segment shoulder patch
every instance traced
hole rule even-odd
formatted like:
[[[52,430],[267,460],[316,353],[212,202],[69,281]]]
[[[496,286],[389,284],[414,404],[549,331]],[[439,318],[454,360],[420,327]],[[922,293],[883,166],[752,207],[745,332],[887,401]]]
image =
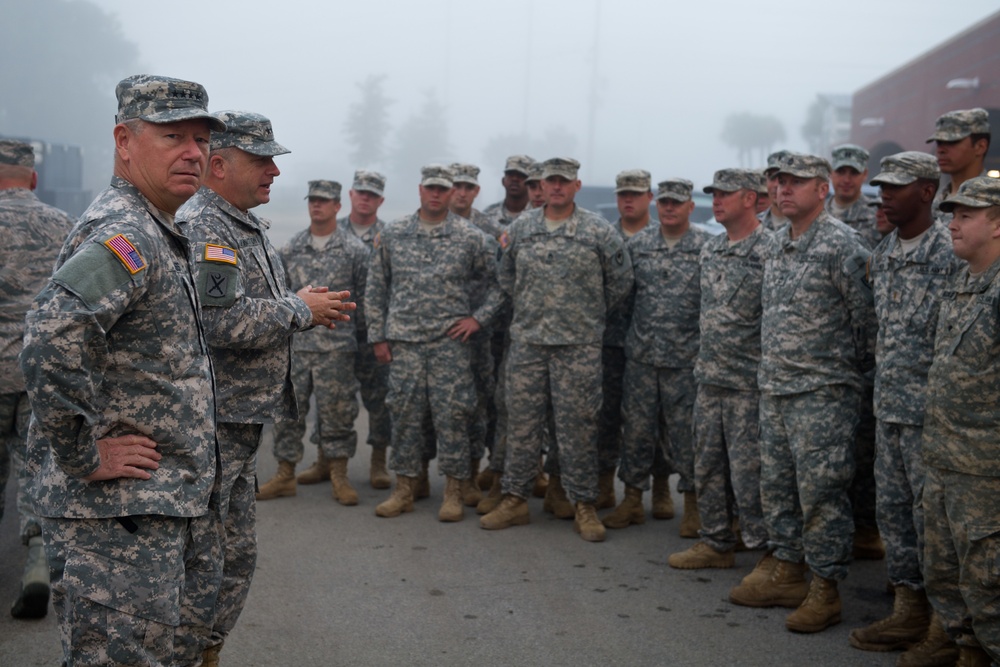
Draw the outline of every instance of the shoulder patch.
[[[203,306],[229,307],[235,303],[239,272],[237,268],[225,262],[221,265],[209,265],[204,263],[199,266],[198,290]]]
[[[619,250],[615,256],[615,261],[618,266],[622,266],[624,263],[624,250]]]
[[[205,244],[204,259],[206,261],[220,262],[235,265],[237,264],[237,252],[235,249],[220,245],[212,244]]]
[[[377,233],[376,234],[373,240],[373,249],[375,249],[379,248],[381,241],[381,231]]]
[[[498,238],[499,243],[501,248],[505,250],[510,244],[510,234],[505,230],[501,232]]]
[[[63,264],[53,276],[52,280],[80,298],[88,308],[95,309],[100,300],[117,288],[130,282],[131,276],[118,255],[102,244],[93,243],[79,250]]]
[[[114,253],[128,270],[133,275],[147,268],[147,264],[133,244],[122,234],[118,234],[105,241],[104,245]]]

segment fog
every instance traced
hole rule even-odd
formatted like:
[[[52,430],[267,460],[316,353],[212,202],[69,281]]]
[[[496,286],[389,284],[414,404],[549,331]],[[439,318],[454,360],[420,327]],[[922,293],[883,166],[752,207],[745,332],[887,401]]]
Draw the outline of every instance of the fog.
[[[259,212],[275,219],[278,241],[308,222],[303,198],[307,179],[330,178],[349,186],[355,167],[375,168],[389,174],[385,217],[414,209],[419,175],[392,154],[406,142],[399,128],[418,125],[414,120],[429,99],[441,105],[430,113],[439,127],[410,132],[430,136],[443,127],[448,141],[411,149],[417,162],[468,161],[482,166],[480,208],[501,197],[502,156],[536,149],[564,152],[580,160],[583,184],[611,185],[618,170],[648,168],[655,180],[681,175],[703,185],[717,168],[737,165],[737,151],[719,138],[728,115],[745,111],[778,118],[785,129],[784,148],[806,149],[800,128],[817,93],[850,94],[998,10],[995,0],[966,0],[948,5],[936,0],[844,0],[828,3],[671,2],[666,0],[569,0],[486,2],[375,0],[351,3],[298,0],[241,2],[92,0],[137,48],[133,70],[195,80],[207,86],[211,110],[246,109],[271,117],[277,139],[293,152],[275,159],[281,171],[270,203]],[[353,161],[345,127],[351,105],[361,101],[360,81],[382,76],[382,93],[389,99],[384,159]],[[107,144],[110,149],[114,83],[101,82],[107,89]],[[0,133],[19,134],[18,130],[0,116]],[[58,45],[64,37],[52,31],[44,39]],[[11,9],[18,0],[2,0]],[[4,95],[32,93],[4,90]]]

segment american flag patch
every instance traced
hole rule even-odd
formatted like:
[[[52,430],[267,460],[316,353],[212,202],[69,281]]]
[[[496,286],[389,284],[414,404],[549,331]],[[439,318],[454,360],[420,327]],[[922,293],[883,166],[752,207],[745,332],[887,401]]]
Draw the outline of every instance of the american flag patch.
[[[207,261],[211,261],[229,263],[234,265],[237,264],[236,252],[234,249],[224,246],[212,244],[206,244],[204,259]]]
[[[131,274],[135,274],[148,267],[138,251],[130,241],[122,234],[118,234],[104,242],[104,245],[112,251],[117,256],[130,272]]]

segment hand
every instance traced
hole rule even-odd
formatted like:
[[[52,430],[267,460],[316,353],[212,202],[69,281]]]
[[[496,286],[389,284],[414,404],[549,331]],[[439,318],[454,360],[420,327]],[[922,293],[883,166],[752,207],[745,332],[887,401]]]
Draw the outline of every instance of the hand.
[[[349,321],[350,317],[345,313],[356,309],[356,304],[345,300],[350,297],[350,291],[330,292],[328,287],[315,287],[308,285],[297,292],[297,296],[303,300],[311,310],[313,317],[312,324],[316,326],[322,326],[335,329],[334,321]]]
[[[384,342],[373,343],[373,351],[378,362],[386,365],[392,361],[392,356],[390,347],[388,342],[382,341]]]
[[[453,340],[461,338],[461,342],[467,342],[470,336],[479,331],[481,327],[477,320],[473,317],[469,316],[459,320],[448,330],[447,335]]]
[[[99,481],[121,478],[136,478],[146,480],[151,478],[151,474],[144,469],[157,470],[162,456],[156,449],[157,444],[147,437],[139,435],[126,435],[117,437],[100,439],[96,441],[100,459],[100,467],[93,473],[83,478],[86,482]]]

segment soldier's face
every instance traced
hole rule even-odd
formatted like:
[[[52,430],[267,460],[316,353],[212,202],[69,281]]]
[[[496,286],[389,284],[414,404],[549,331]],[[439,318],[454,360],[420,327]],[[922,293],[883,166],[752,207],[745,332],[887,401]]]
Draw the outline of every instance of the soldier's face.
[[[728,223],[737,221],[745,214],[747,206],[744,202],[744,195],[748,191],[742,190],[730,192],[726,192],[716,189],[712,193],[712,208],[714,217],[719,223],[724,225]]]
[[[200,188],[208,163],[210,132],[208,120],[196,119],[173,123],[157,124],[143,122],[137,133],[122,124],[115,127],[116,149],[127,171],[127,179],[134,185],[158,208],[172,214]]]
[[[769,193],[763,193],[765,194],[758,193],[757,201],[755,210],[758,214],[768,209],[771,203],[771,199]]]
[[[477,184],[464,183],[455,183],[452,194],[450,204],[453,210],[459,210],[464,211],[471,208],[481,189]]]
[[[868,175],[868,169],[860,172],[849,166],[842,166],[834,171],[831,178],[836,195],[845,200],[855,200],[861,195],[861,188]]]
[[[882,202],[881,210],[887,220],[895,225],[903,224],[915,219],[920,213],[922,209],[929,206],[930,200],[923,202],[921,182],[916,181],[907,185],[880,184]]]
[[[879,234],[884,237],[893,231],[895,227],[888,219],[885,214],[882,206],[877,206],[875,218],[876,228]]]
[[[652,193],[648,191],[646,192],[621,192],[616,195],[618,210],[621,218],[627,222],[637,222],[646,218],[648,214],[649,205],[652,199]]]
[[[501,181],[507,195],[512,198],[516,198],[522,196],[525,191],[525,182],[526,176],[518,172],[512,171],[507,171]]]
[[[384,201],[383,197],[371,192],[365,191],[358,191],[351,189],[349,194],[352,210],[360,215],[372,215],[376,213]]]
[[[325,226],[330,224],[334,221],[341,207],[341,203],[337,200],[318,197],[308,197],[308,210],[311,223],[317,226]]]
[[[784,173],[778,173],[777,201],[782,214],[791,219],[795,220],[818,213],[829,190],[829,184],[825,179],[815,178],[803,178]]]
[[[575,194],[579,191],[582,183],[578,180],[568,180],[561,176],[550,176],[542,181],[542,186],[547,204],[558,207],[572,204],[575,198]]]
[[[768,197],[773,202],[777,202],[778,174],[776,169],[768,173],[767,178]]]
[[[534,208],[539,208],[544,206],[546,202],[543,188],[541,182],[537,180],[526,182],[526,187],[528,191],[530,207]]]
[[[986,142],[982,140],[973,145],[971,136],[957,141],[937,141],[935,154],[942,173],[951,174],[960,172],[972,165],[981,155],[985,154],[985,148]]]
[[[694,208],[694,202],[690,201],[680,202],[670,198],[665,197],[657,200],[657,210],[662,229],[669,234],[673,234],[683,230],[689,223],[689,217]]]
[[[225,191],[220,193],[231,204],[244,211],[269,202],[271,185],[280,172],[272,157],[254,155],[238,149],[226,152],[225,159],[227,166],[223,183]],[[218,156],[213,155],[213,161]]]
[[[995,255],[997,245],[1000,241],[1000,218],[990,219],[990,209],[964,206],[956,206],[952,220],[949,225],[955,255],[969,263],[971,270],[978,273],[988,268]]]
[[[436,217],[446,213],[453,193],[453,188],[448,188],[438,185],[421,186],[419,188],[421,208],[424,213]]]

